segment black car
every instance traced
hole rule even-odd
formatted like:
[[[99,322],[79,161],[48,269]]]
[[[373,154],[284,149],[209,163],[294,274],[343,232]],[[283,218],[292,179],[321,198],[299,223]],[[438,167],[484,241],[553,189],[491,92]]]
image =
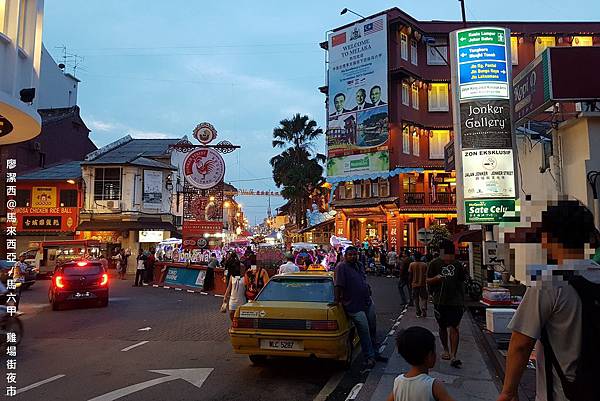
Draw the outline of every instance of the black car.
[[[84,302],[84,301],[96,303],[104,307],[108,305],[109,287],[108,273],[99,261],[81,260],[72,260],[64,263],[56,267],[49,290],[49,300],[52,305],[52,310],[58,310],[61,304],[68,303]]]
[[[36,281],[37,276],[37,272],[35,268],[29,265],[28,265],[25,271],[25,280],[22,285],[22,289],[26,289],[32,286]],[[5,260],[0,260],[0,280],[4,283],[6,283],[9,275],[10,270],[12,269],[16,262],[12,262]]]

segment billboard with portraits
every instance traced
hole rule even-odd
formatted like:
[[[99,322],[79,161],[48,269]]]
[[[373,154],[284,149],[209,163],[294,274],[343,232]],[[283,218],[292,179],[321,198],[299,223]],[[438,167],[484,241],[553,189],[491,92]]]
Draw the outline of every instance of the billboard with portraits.
[[[328,37],[329,61],[328,84],[329,89],[327,134],[328,158],[334,158],[376,152],[386,150],[389,136],[388,95],[387,16],[382,15],[364,20],[344,29],[333,32]]]

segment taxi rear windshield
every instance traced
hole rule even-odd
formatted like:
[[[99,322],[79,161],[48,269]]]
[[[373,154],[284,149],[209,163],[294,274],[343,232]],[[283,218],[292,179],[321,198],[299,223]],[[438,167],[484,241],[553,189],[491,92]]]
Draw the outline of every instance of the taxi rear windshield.
[[[102,265],[89,264],[84,266],[65,266],[63,269],[63,274],[68,275],[96,275],[102,273]]]
[[[280,301],[303,302],[334,302],[334,288],[332,280],[327,278],[305,279],[284,278],[286,279],[274,279],[268,282],[268,283],[258,297],[258,301]]]

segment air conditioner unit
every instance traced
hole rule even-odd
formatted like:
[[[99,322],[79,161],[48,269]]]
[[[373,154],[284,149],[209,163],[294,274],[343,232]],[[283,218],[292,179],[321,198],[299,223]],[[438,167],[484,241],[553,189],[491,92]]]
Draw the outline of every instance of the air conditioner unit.
[[[120,210],[120,202],[118,201],[109,200],[107,201],[106,202],[106,208],[116,211]]]

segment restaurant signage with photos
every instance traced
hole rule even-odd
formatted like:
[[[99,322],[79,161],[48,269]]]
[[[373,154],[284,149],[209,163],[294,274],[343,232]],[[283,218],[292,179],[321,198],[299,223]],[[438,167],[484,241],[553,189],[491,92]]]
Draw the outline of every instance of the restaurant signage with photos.
[[[333,158],[329,158],[327,162],[327,173],[328,177],[348,176],[382,172],[389,170],[389,151],[377,151],[379,152],[372,153],[360,154]]]
[[[211,148],[199,148],[189,153],[185,158],[183,164],[183,172],[188,183],[195,188],[204,190],[209,189],[214,187],[222,181],[225,173],[225,163],[219,152]]]
[[[143,208],[154,208],[161,209],[162,199],[163,175],[162,171],[144,170],[143,175]]]
[[[453,113],[455,136],[455,163],[457,179],[457,215],[459,224],[492,224],[506,221],[504,213],[508,212],[510,216],[514,215],[516,199],[518,197],[515,172],[516,152],[512,121],[512,69],[509,29],[495,27],[479,27],[455,31],[450,34],[453,99]],[[499,202],[499,207],[493,202]]]
[[[31,208],[53,208],[57,206],[57,187],[32,187],[32,199]]]
[[[387,15],[382,15],[377,17],[364,20],[344,29],[335,31],[329,35],[328,42],[329,61],[328,82],[329,95],[327,133],[328,155],[329,159],[386,150],[389,136],[388,98],[388,70]],[[346,174],[340,170],[341,175]]]

